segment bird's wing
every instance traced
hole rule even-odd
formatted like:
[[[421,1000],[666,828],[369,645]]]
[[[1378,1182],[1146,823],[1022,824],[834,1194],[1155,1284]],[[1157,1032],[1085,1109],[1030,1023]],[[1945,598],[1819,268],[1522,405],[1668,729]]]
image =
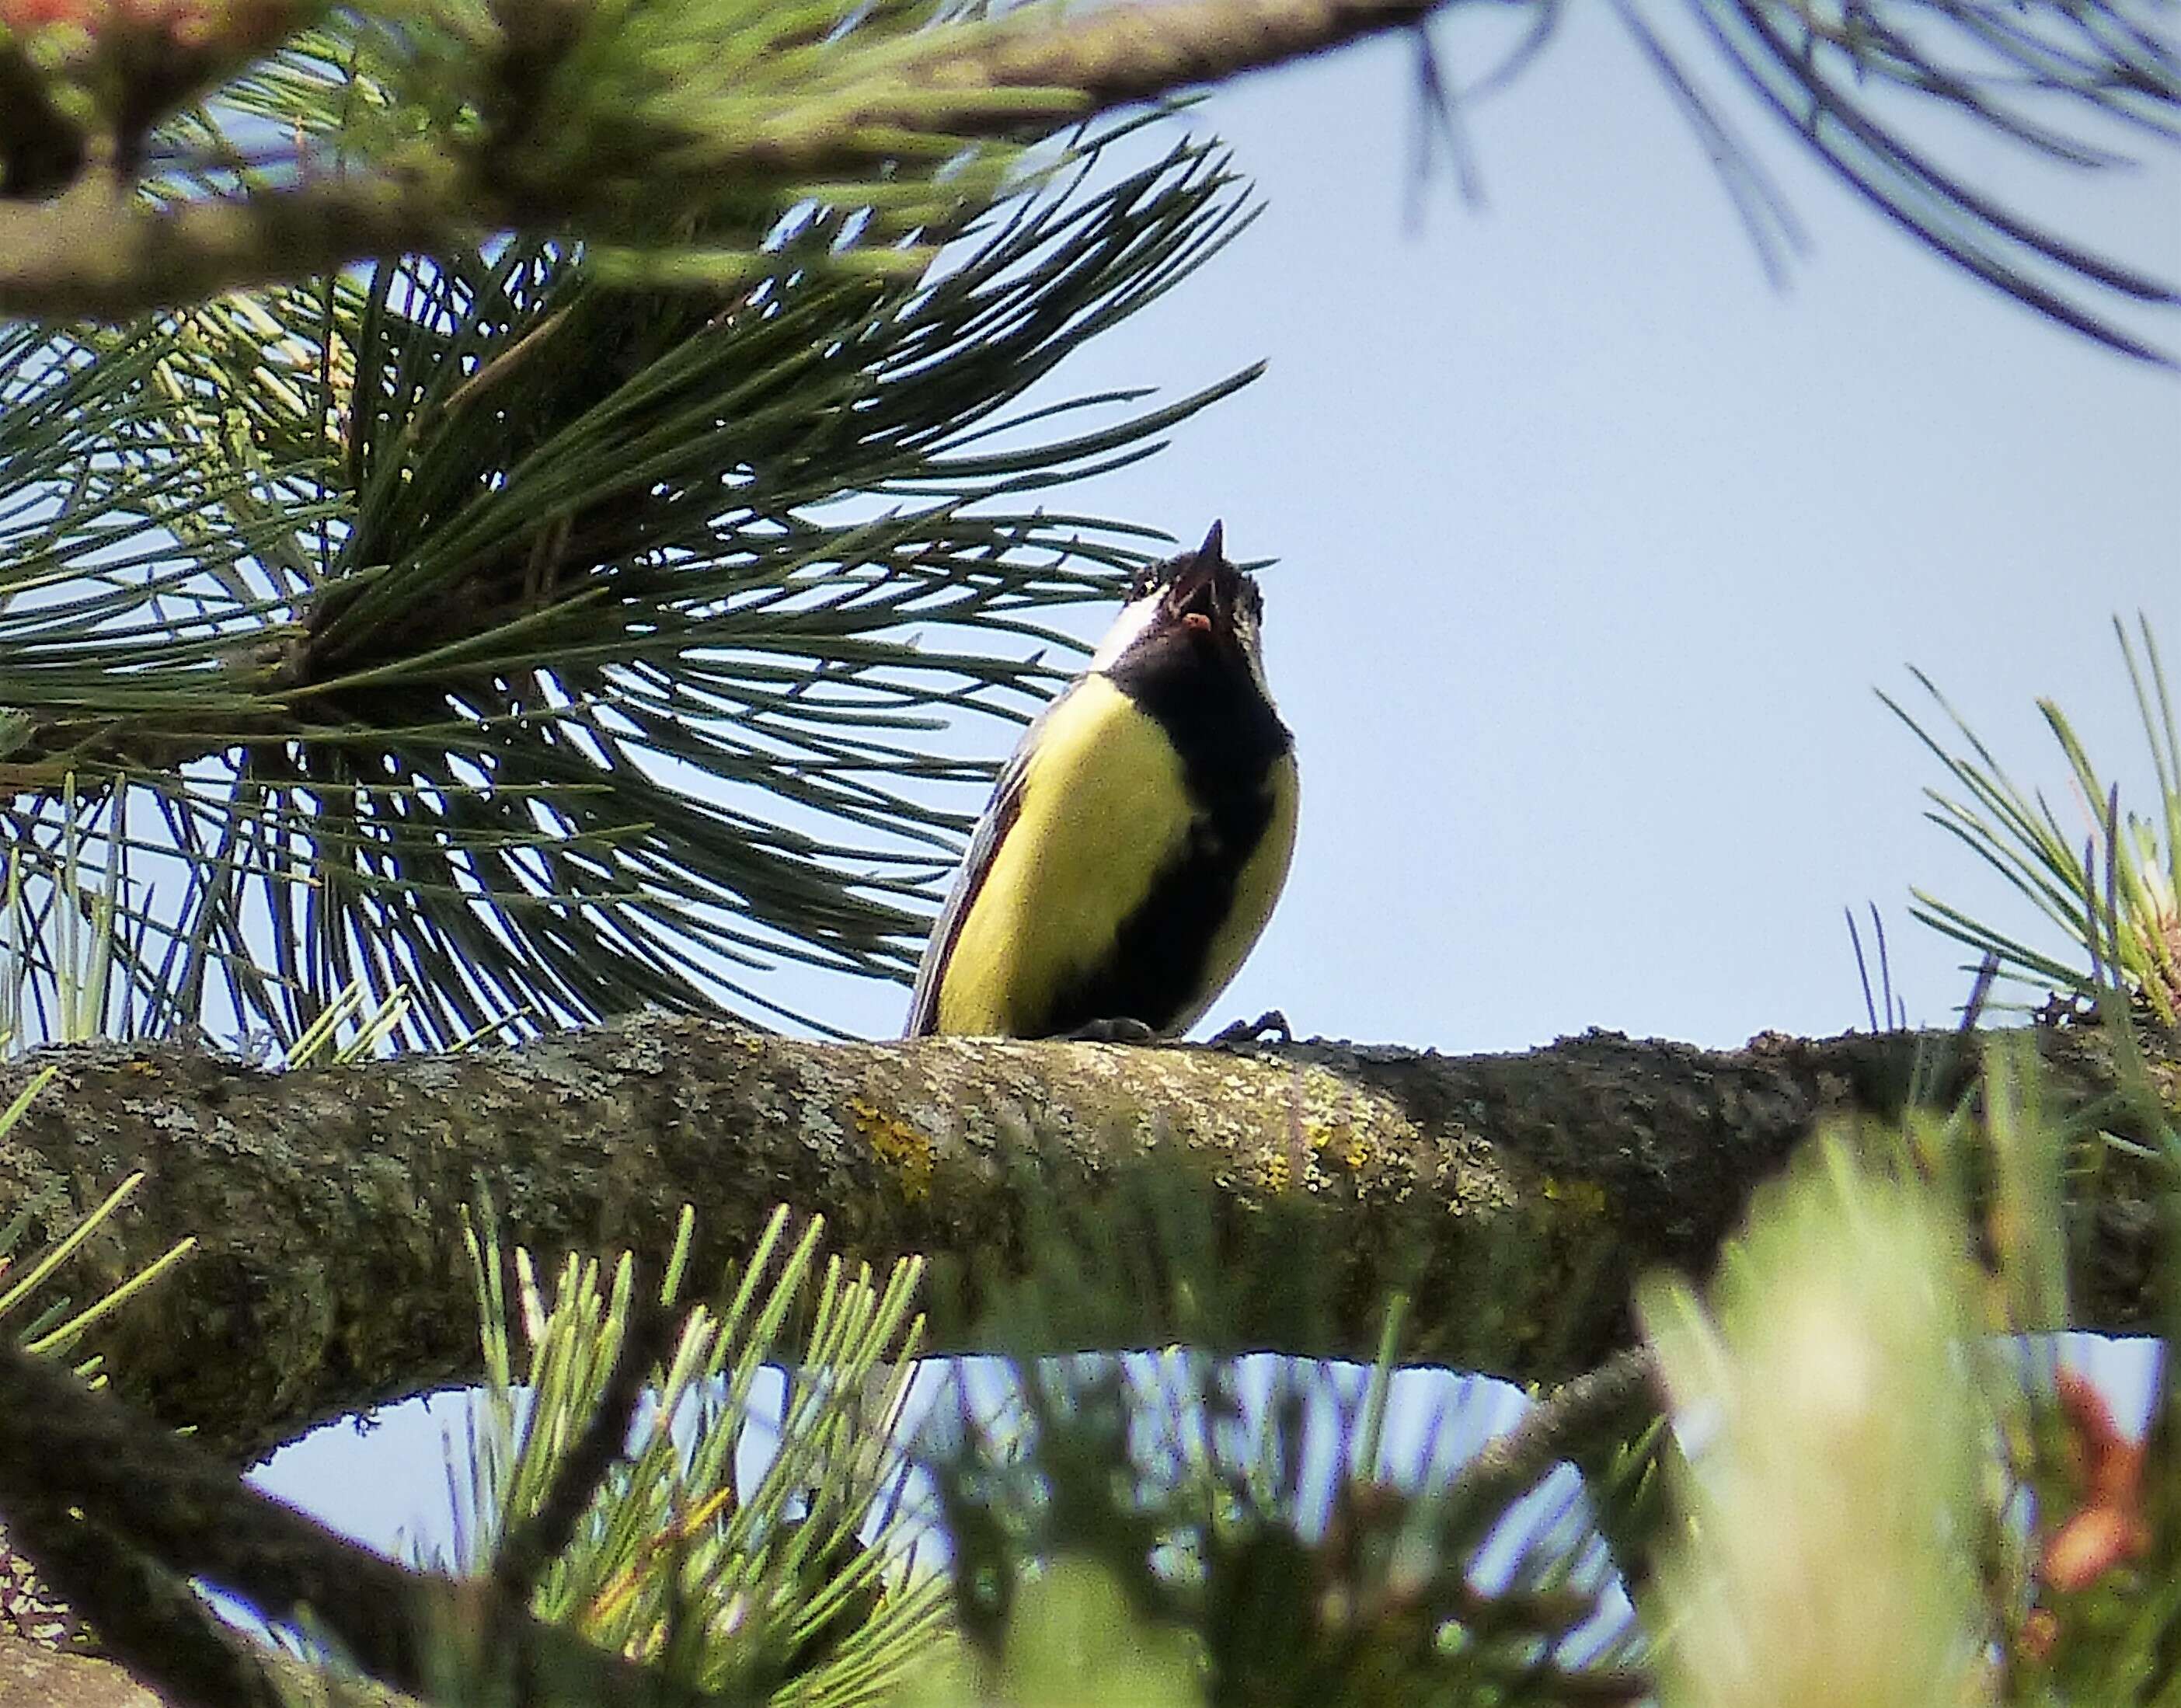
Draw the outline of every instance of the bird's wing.
[[[1042,710],[1026,731],[1001,773],[990,801],[976,826],[950,893],[930,934],[919,966],[903,1036],[920,1036],[936,1031],[940,988],[958,937],[1008,832],[1019,815],[1030,758],[1046,723],[1066,696],[1065,693]]]

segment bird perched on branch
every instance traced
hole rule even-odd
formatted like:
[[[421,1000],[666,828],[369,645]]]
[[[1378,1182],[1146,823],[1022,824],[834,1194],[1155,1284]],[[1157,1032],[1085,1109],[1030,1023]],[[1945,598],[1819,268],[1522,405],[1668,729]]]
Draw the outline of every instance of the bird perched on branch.
[[[1230,981],[1268,921],[1295,845],[1299,784],[1291,739],[1267,691],[1260,644],[1261,595],[1254,581],[1224,559],[1222,526],[1215,522],[1203,544],[1146,571],[1085,671],[1031,726],[1004,770],[925,952],[905,1034],[1175,1036],[1195,1022]]]

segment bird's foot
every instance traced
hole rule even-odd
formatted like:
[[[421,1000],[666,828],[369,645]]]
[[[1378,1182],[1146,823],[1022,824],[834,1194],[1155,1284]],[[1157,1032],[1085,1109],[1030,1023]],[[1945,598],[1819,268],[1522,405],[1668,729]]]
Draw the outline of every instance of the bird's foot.
[[[1225,1047],[1273,1041],[1290,1045],[1295,1040],[1287,1019],[1280,1010],[1267,1010],[1253,1020],[1238,1020],[1224,1027],[1208,1041],[1211,1047]]]
[[[1090,1021],[1062,1036],[1068,1041],[1135,1044],[1144,1044],[1157,1041],[1159,1035],[1154,1028],[1140,1020],[1125,1017]]]

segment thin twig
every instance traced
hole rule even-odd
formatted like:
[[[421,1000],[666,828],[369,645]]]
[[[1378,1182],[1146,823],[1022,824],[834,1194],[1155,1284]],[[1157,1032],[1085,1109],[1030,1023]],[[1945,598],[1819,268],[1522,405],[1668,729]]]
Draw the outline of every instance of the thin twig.
[[[1464,1468],[1459,1487],[1463,1497],[1491,1505],[1527,1489],[1559,1462],[1570,1457],[1588,1442],[1622,1428],[1639,1407],[1656,1410],[1656,1362],[1648,1346],[1635,1346],[1619,1352],[1593,1370],[1560,1385],[1533,1406],[1514,1428],[1494,1438]]]

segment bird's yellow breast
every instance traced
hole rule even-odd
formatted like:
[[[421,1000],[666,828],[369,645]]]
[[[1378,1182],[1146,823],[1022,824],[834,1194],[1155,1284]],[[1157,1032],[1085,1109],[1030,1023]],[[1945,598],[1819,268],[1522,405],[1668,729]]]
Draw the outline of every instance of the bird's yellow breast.
[[[1161,873],[1186,849],[1197,811],[1187,790],[1181,758],[1158,724],[1102,675],[1084,677],[1047,715],[1025,771],[1016,818],[1007,829],[958,933],[937,994],[937,1031],[956,1034],[1018,1035],[1037,1025],[1054,996],[1113,953],[1118,928],[1143,902]],[[1237,880],[1234,909],[1215,935],[1206,961],[1202,1002],[1179,1023],[1190,1024],[1231,977],[1270,915],[1293,848],[1295,794],[1292,758],[1284,755],[1267,785],[1273,796],[1273,821]]]
[[[1084,677],[1048,714],[1024,776],[1018,815],[1003,837],[954,942],[938,998],[939,1030],[950,1033],[1007,1034],[1018,1032],[1055,990],[1112,950],[1118,927],[1181,844],[1191,815],[1180,759],[1157,725],[1103,676]]]

